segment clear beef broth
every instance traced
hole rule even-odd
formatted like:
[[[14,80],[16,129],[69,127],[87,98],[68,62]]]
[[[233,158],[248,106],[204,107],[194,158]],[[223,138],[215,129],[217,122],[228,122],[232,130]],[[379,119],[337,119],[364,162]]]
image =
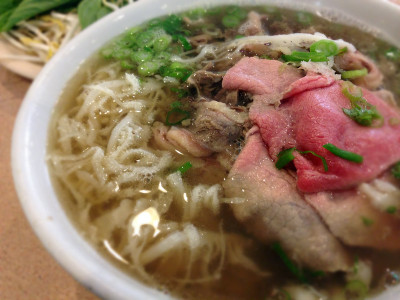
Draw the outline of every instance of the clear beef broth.
[[[135,95],[126,94],[127,87],[125,72],[137,74],[130,60],[121,60],[122,69],[115,58],[104,59],[98,56],[80,70],[81,77],[85,78],[71,84],[61,98],[53,118],[55,131],[50,132],[49,153],[55,157],[50,159],[53,178],[66,209],[78,228],[101,253],[125,272],[154,287],[179,298],[188,299],[290,299],[288,295],[295,299],[299,289],[317,299],[354,299],[345,291],[347,282],[343,273],[321,273],[305,283],[299,281],[268,245],[264,245],[252,238],[234,217],[228,205],[238,199],[226,199],[217,212],[212,212],[215,207],[207,204],[199,211],[184,208],[196,187],[209,189],[200,196],[211,202],[214,194],[225,199],[220,187],[230,171],[226,166],[231,164],[243,146],[245,132],[227,148],[222,158],[214,154],[204,159],[181,153],[180,149],[170,149],[166,156],[154,138],[156,121],[165,124],[166,116],[177,101],[182,103],[181,110],[194,110],[192,106],[203,93],[184,81],[172,82],[160,79],[160,74],[139,77],[142,83],[151,77],[147,93],[145,88]],[[300,32],[320,32],[333,39],[342,39],[355,45],[358,50],[372,58],[385,76],[383,87],[393,92],[399,104],[400,60],[393,61],[385,55],[393,46],[355,27],[331,22],[309,13],[269,7],[252,7],[223,7],[206,11],[200,9],[182,14],[185,26],[183,32],[188,38],[205,34],[210,36],[206,43],[217,45],[238,38],[237,28],[246,20],[248,12],[255,11],[265,16],[262,27],[271,34],[286,34]],[[397,283],[396,272],[400,266],[399,252],[392,252],[348,247],[356,265],[358,259],[372,262],[373,277],[369,294],[376,294],[392,283]],[[241,57],[232,56],[211,62],[206,55],[204,60],[197,61],[193,71],[200,69],[223,73]],[[84,98],[91,90],[83,85],[93,85],[92,90],[107,80],[114,83],[99,90],[93,97],[104,104],[85,114],[82,107],[91,103]],[[156,172],[143,175],[140,181],[132,171],[132,180],[121,180],[120,172],[124,173],[138,166],[143,169],[168,161]],[[134,139],[138,146],[117,141],[110,147],[115,129],[123,123],[139,125],[118,133],[122,139]],[[182,247],[155,258],[155,251],[161,251],[189,232],[191,237]],[[139,229],[133,226],[140,214],[154,207],[159,213]],[[224,17],[235,9],[241,23],[234,26],[223,24]],[[170,176],[188,160],[194,165],[180,179]],[[112,100],[101,94],[117,86],[120,82],[121,86]],[[122,156],[110,157],[122,147],[134,150],[136,146],[143,152],[123,152]],[[242,93],[238,102],[244,112],[249,99]],[[217,79],[211,93],[215,98],[222,85]],[[93,145],[82,142],[83,136],[93,139]],[[129,102],[133,98],[147,103],[136,105]],[[205,241],[203,249],[198,245],[208,237],[213,243]],[[194,58],[199,54],[195,51],[184,58]],[[70,131],[60,130],[63,124],[68,124]],[[170,47],[177,47],[178,34]],[[111,166],[117,162],[126,169]],[[180,96],[178,90],[184,90],[185,94]],[[181,233],[172,239],[173,232]],[[60,174],[67,169],[68,175]],[[163,241],[170,241],[161,247]],[[139,250],[142,256],[136,255]]]

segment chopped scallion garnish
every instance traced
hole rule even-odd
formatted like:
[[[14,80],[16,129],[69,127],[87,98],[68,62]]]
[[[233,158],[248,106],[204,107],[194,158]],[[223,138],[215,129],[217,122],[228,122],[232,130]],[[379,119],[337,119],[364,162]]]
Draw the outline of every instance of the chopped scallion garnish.
[[[171,104],[171,108],[172,108],[167,114],[165,124],[169,126],[171,126],[181,124],[181,122],[185,120],[190,118],[190,112],[185,110],[181,109],[182,103],[178,101],[176,101]]]
[[[304,283],[308,282],[307,278],[306,278],[301,269],[297,266],[295,264],[288,256],[283,249],[279,243],[274,243],[273,245],[272,243],[272,248],[274,251],[281,259],[286,266],[297,279]]]
[[[282,55],[282,59],[286,61],[287,62],[298,62],[303,61],[322,62],[327,61],[327,56],[321,53],[307,52],[294,51],[289,55]]]
[[[397,208],[394,206],[389,206],[388,208],[387,206],[386,212],[390,214],[395,214],[397,212]]]
[[[310,47],[310,52],[319,53],[324,55],[327,57],[336,55],[338,53],[339,49],[337,45],[334,41],[330,40],[320,40],[318,41],[313,43]]]
[[[351,161],[357,163],[361,163],[363,162],[363,158],[361,155],[348,151],[341,149],[330,143],[328,143],[322,146],[333,154],[346,160]]]
[[[276,168],[280,170],[292,161],[294,160],[293,150],[294,151],[297,149],[293,147],[293,148],[288,149],[281,151],[278,155],[278,159],[275,164]]]
[[[328,170],[328,166],[326,160],[323,156],[319,155],[312,151],[298,151],[299,153],[304,154],[311,154],[316,157],[320,158],[323,164],[324,170],[326,173]]]
[[[187,161],[189,162],[186,162],[182,165],[179,167],[177,171],[179,171],[182,175],[188,171],[192,166],[191,162]]]
[[[365,299],[366,296],[368,292],[368,287],[362,281],[358,280],[353,280],[348,282],[345,288],[345,295],[346,299]]]
[[[352,79],[362,77],[368,74],[368,70],[365,68],[357,70],[351,70],[342,72],[341,74],[341,78],[344,79]]]
[[[284,167],[289,163],[294,160],[294,157],[293,152],[296,151],[301,154],[312,154],[312,155],[321,159],[325,172],[329,171],[328,170],[328,166],[325,158],[324,157],[317,154],[313,151],[299,151],[295,147],[281,151],[278,155],[278,159],[276,163],[275,164],[276,168],[280,170]]]
[[[398,179],[400,179],[400,161],[398,162],[391,168],[391,172],[394,177]]]
[[[349,82],[343,83],[342,93],[350,100],[351,104],[351,109],[342,108],[343,112],[350,118],[359,124],[363,126],[371,126],[374,120],[381,120],[376,126],[383,125],[383,118],[374,105],[368,103],[366,99],[363,97],[361,88],[357,87]]]
[[[374,224],[374,221],[371,219],[367,217],[363,216],[362,215],[361,219],[364,225],[368,227],[369,227]]]

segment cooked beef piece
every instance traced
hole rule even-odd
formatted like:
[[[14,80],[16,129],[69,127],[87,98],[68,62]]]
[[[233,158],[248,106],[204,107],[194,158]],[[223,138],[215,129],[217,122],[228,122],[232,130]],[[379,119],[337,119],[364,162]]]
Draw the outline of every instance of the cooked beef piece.
[[[238,32],[240,34],[242,34],[248,36],[260,35],[265,33],[265,31],[263,27],[262,18],[266,18],[266,16],[261,15],[256,12],[252,11],[248,13],[248,20],[239,27]]]
[[[184,128],[172,126],[171,128],[168,127],[159,122],[155,122],[152,128],[154,140],[155,143],[159,148],[171,151],[177,150],[181,152],[188,153],[195,157],[206,157],[212,155],[212,150],[208,149],[205,145],[201,144],[194,136],[192,132]]]
[[[241,137],[245,125],[249,115],[245,111],[239,112],[232,109],[223,103],[215,101],[202,101],[196,104],[197,109],[193,123],[193,124],[189,129],[194,135],[196,140],[205,145],[209,149],[215,152],[219,152],[223,151],[231,144]]]
[[[204,70],[199,70],[192,74],[188,80],[188,83],[195,86],[198,92],[198,96],[212,99],[222,88],[222,82],[223,74]]]
[[[288,23],[289,22],[281,21],[275,21],[271,23],[268,28],[271,35],[288,34],[294,33],[293,32],[293,31],[290,27]]]
[[[395,162],[400,160],[400,133],[399,126],[392,121],[400,119],[399,109],[391,106],[366,89],[362,90],[365,99],[377,108],[384,120],[383,126],[375,127],[369,127],[361,126],[343,113],[343,108],[351,108],[350,100],[342,93],[342,82],[330,77],[312,74],[303,77],[289,67],[281,67],[281,63],[276,61],[262,60],[255,58],[244,58],[227,72],[222,83],[223,88],[244,90],[254,94],[254,101],[250,109],[250,119],[260,127],[262,136],[269,149],[270,154],[274,160],[281,150],[294,147],[302,151],[312,151],[327,158],[329,171],[325,172],[320,158],[309,155],[301,155],[297,153],[294,161],[297,171],[299,189],[307,193],[350,188],[362,182],[373,179]],[[364,157],[364,162],[359,164],[339,158],[321,146],[330,143],[342,149],[360,154]],[[283,98],[282,104],[274,109],[267,104],[272,104],[278,105]]]
[[[286,65],[276,60],[270,60],[260,59],[253,57],[250,58],[246,57],[240,60],[235,66],[228,70],[223,79],[222,86],[224,89],[243,90],[251,93],[254,95],[254,99],[260,99],[266,104],[279,104],[283,94],[290,88],[290,84],[301,78],[302,74],[299,70],[291,66]]]
[[[228,178],[224,183],[225,196],[244,198],[244,202],[231,205],[236,218],[245,225],[248,231],[261,241],[267,244],[278,241],[293,260],[304,266],[317,270],[332,272],[346,270],[350,267],[351,263],[346,251],[337,239],[333,236],[313,209],[307,204],[302,196],[297,192],[295,179],[285,171],[277,170],[267,151],[257,127],[253,127],[248,134],[246,144],[230,172]]]
[[[237,90],[228,90],[222,89],[214,96],[214,100],[219,101],[217,102],[222,102],[228,105],[229,106],[234,106],[238,105],[239,99],[239,91]]]
[[[400,220],[394,216],[385,212],[381,211],[374,207],[368,199],[356,189],[346,191],[324,192],[305,195],[307,201],[313,206],[323,219],[333,234],[341,240],[347,245],[396,250],[400,249]]]
[[[244,55],[249,57],[256,56],[263,58],[274,59],[279,59],[281,55],[281,52],[273,50],[271,50],[270,46],[267,44],[248,44],[241,49],[241,53]]]
[[[307,193],[351,188],[362,182],[368,181],[376,177],[400,159],[400,125],[394,125],[391,120],[400,120],[400,111],[391,106],[367,90],[363,89],[363,95],[368,102],[376,106],[383,118],[382,126],[371,127],[361,126],[343,113],[343,108],[350,108],[350,100],[343,94],[340,80],[339,81],[327,86],[300,92],[293,84],[293,90],[297,90],[297,94],[285,100],[279,108],[271,110],[264,111],[261,105],[253,104],[250,110],[250,119],[261,128],[261,132],[264,140],[268,146],[271,154],[275,157],[281,150],[294,147],[302,151],[312,151],[326,158],[329,170],[325,173],[321,160],[311,155],[301,155],[296,152],[294,163],[297,170],[299,189]],[[321,146],[330,143],[340,148],[363,156],[364,162],[359,164],[340,158]],[[306,76],[299,87],[306,89]]]
[[[373,61],[368,58],[359,52],[349,52],[341,55],[335,56],[335,64],[339,69],[346,70],[355,70],[360,69],[367,68],[368,74],[362,77],[353,79],[351,81],[358,85],[366,88],[372,90],[376,89],[382,85],[383,75]]]

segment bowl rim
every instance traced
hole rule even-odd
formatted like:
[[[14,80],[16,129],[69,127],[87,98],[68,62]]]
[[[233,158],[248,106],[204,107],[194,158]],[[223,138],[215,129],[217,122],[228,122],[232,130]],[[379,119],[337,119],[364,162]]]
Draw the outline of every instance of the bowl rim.
[[[128,28],[140,24],[149,19],[198,6],[230,4],[240,5],[245,4],[249,5],[268,4],[280,6],[288,6],[310,10],[314,7],[338,10],[348,7],[355,9],[359,4],[359,0],[304,0],[300,3],[295,0],[247,0],[236,1],[232,0],[196,0],[188,2],[177,0],[142,0],[114,12],[84,30],[57,53],[43,69],[30,87],[23,101],[17,116],[13,132],[11,154],[12,170],[16,191],[24,212],[36,234],[44,246],[59,263],[80,282],[102,298],[111,299],[172,299],[169,295],[151,288],[127,275],[98,253],[83,237],[69,219],[62,206],[58,201],[51,182],[46,163],[46,154],[49,118],[55,103],[62,91],[66,82],[75,74],[81,64],[105,43]],[[363,7],[372,7],[377,14],[385,12],[385,18],[371,17],[378,26],[386,26],[392,16],[400,16],[400,7],[386,0],[363,0]],[[376,299],[394,299],[400,292],[400,286],[395,294],[389,291]],[[388,38],[395,44],[400,45],[400,35],[392,32]]]

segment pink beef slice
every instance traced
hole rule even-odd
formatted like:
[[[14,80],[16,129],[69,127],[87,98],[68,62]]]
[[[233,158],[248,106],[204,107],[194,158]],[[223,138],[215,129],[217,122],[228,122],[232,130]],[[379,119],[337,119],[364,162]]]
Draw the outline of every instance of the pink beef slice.
[[[323,219],[333,234],[341,240],[345,245],[356,246],[369,247],[381,249],[396,250],[400,249],[400,221],[397,217],[381,211],[375,208],[367,198],[355,189],[345,191],[323,192],[305,195],[306,200],[312,205]]]
[[[301,78],[302,76],[298,69],[284,64],[276,60],[271,60],[261,59],[254,57],[244,57],[235,66],[228,70],[223,79],[222,84],[222,88],[229,90],[243,90],[251,93],[255,95],[255,99],[260,99],[267,104],[273,104],[278,103],[282,99],[282,95],[289,89],[290,84]]]
[[[399,110],[391,106],[366,89],[362,89],[364,98],[370,103],[375,105],[384,119],[384,125],[377,127],[366,127],[358,124],[343,113],[342,108],[350,108],[350,102],[342,92],[341,82],[337,81],[324,87],[310,88],[307,82],[309,75],[297,81],[302,85],[298,86],[296,82],[292,84],[293,90],[286,93],[287,97],[278,108],[267,106],[260,101],[255,101],[250,109],[250,119],[259,126],[264,141],[268,147],[270,155],[276,160],[279,151],[293,147],[303,151],[310,150],[326,158],[329,168],[328,172],[324,171],[321,160],[309,154],[303,155],[296,153],[294,163],[297,170],[298,182],[298,187],[302,192],[310,193],[331,190],[338,190],[351,188],[362,182],[368,181],[376,177],[389,167],[400,159],[400,127],[392,120],[400,120]],[[361,165],[338,157],[321,146],[329,142],[342,149],[363,155],[364,160]],[[315,85],[315,78],[310,77],[311,85]],[[301,86],[306,90],[301,91]]]
[[[248,231],[261,241],[267,244],[278,241],[291,258],[300,264],[316,270],[331,272],[343,270],[347,270],[351,265],[347,252],[338,240],[334,237],[314,210],[297,190],[295,178],[286,171],[280,171],[276,169],[274,163],[270,157],[257,127],[253,127],[248,133],[246,144],[229,173],[228,179],[224,183],[225,197],[235,197],[244,198],[245,202],[231,204],[235,217],[242,222]]]

